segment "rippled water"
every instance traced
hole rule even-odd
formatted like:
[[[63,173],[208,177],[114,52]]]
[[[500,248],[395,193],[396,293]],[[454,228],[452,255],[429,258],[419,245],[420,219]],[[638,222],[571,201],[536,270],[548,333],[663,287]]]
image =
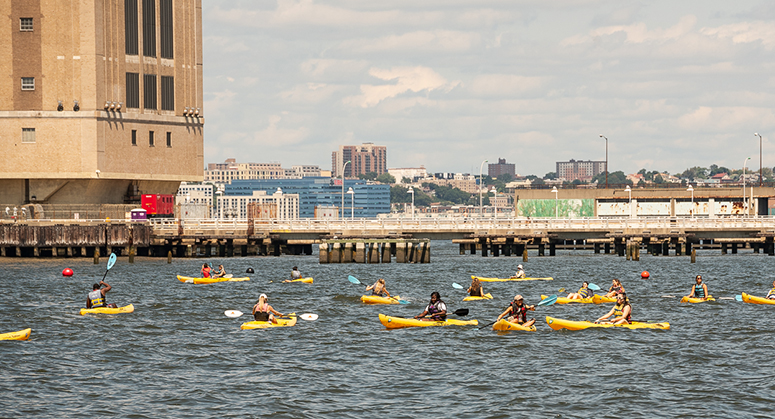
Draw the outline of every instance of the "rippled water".
[[[0,333],[32,327],[29,342],[0,341],[0,417],[73,417],[77,416],[162,417],[420,417],[491,418],[530,417],[772,417],[775,388],[772,369],[775,308],[729,301],[687,305],[661,295],[687,295],[697,272],[703,275],[714,297],[731,297],[743,291],[762,296],[771,286],[774,257],[748,253],[721,256],[719,251],[700,251],[695,265],[686,257],[643,256],[639,262],[583,251],[560,251],[555,258],[531,255],[525,266],[529,275],[555,277],[554,281],[483,284],[495,300],[463,303],[464,293],[451,287],[452,281],[468,286],[469,275],[508,276],[522,258],[459,256],[457,245],[434,241],[431,265],[318,265],[316,257],[294,256],[210,259],[213,265],[223,263],[232,274],[255,268],[250,281],[204,285],[181,284],[174,275],[196,275],[203,259],[138,259],[134,265],[121,257],[105,279],[114,287],[108,299],[119,304],[134,303],[135,313],[115,316],[79,316],[90,285],[103,277],[106,259],[96,266],[89,260],[0,260],[0,285],[4,298],[0,305]],[[482,325],[495,319],[517,292],[525,296],[528,303],[537,303],[540,294],[554,294],[562,287],[574,292],[585,279],[607,288],[612,277],[621,278],[633,302],[635,319],[671,322],[671,331],[609,330],[551,331],[544,320],[545,315],[576,320],[592,320],[608,311],[612,304],[537,307],[538,331],[499,334],[488,328],[458,327],[385,330],[377,319],[378,312],[407,317],[421,312],[431,292],[438,290],[452,310],[465,307]],[[272,305],[281,312],[318,313],[318,321],[299,320],[295,328],[241,331],[238,326],[249,317],[226,318],[223,310],[236,309],[248,313],[260,292],[268,293]],[[364,289],[346,281],[349,274],[367,283],[384,276],[389,290],[411,301],[411,305],[365,306],[358,301]],[[316,281],[313,285],[280,283],[295,265]],[[61,277],[64,267],[74,268],[74,278]],[[642,270],[651,272],[651,280],[640,280]]]

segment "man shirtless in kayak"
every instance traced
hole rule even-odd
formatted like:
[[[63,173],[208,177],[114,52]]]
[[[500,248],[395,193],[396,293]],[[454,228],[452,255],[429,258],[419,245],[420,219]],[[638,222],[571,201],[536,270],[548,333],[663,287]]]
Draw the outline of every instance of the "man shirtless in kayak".
[[[111,286],[103,281],[98,282],[93,285],[93,290],[88,293],[86,305],[87,308],[91,308],[108,307],[115,308],[118,306],[115,304],[106,304],[106,295],[112,288]],[[105,288],[101,288],[104,284]]]
[[[535,311],[535,305],[529,306],[524,304],[523,297],[520,295],[516,295],[508,307],[502,314],[498,316],[498,321],[507,316],[506,320],[512,323],[520,324],[526,327],[532,326],[535,322],[534,318],[527,320],[526,315],[528,310]]]

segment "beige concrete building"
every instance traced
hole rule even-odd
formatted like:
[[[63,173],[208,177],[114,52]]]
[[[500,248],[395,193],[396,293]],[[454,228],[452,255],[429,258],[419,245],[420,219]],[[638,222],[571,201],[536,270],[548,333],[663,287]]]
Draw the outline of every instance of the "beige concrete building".
[[[201,0],[84,0],[78,1],[0,0],[0,128],[0,142],[3,150],[0,168],[0,204],[114,204],[139,202],[139,195],[154,193],[175,194],[181,181],[201,181],[203,177],[203,134],[202,31]]]

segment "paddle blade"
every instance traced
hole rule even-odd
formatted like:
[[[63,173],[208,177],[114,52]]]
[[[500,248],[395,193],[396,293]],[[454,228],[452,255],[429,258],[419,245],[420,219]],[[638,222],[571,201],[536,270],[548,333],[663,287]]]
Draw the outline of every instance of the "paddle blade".
[[[557,295],[552,295],[542,300],[538,303],[537,302],[537,306],[547,306],[555,304],[557,300]]]
[[[459,289],[463,289],[465,288],[461,285],[457,283],[452,283],[453,288]]]
[[[742,296],[743,295],[735,295],[735,300],[739,302],[742,302],[743,301]]]
[[[598,291],[602,289],[597,285],[592,283],[589,283],[588,286],[588,288],[594,291]]]
[[[350,282],[354,284],[361,284],[361,283],[358,279],[351,275],[349,275],[348,278],[349,282]]]
[[[243,315],[243,313],[237,310],[227,310],[223,313],[228,317],[233,318],[239,317]]]
[[[317,320],[319,316],[317,314],[311,313],[305,313],[300,316],[298,316],[304,320],[311,321]]]
[[[409,301],[401,299],[397,299],[397,300],[399,303],[400,304],[409,304]]]
[[[233,274],[226,274],[222,276],[224,277],[222,278],[233,278]]]
[[[463,308],[464,309],[459,309],[452,313],[458,316],[467,316],[469,313],[469,309]]]
[[[561,288],[557,291],[561,293],[565,291],[565,288]]]
[[[112,268],[116,261],[117,257],[115,253],[111,253],[107,265],[107,270],[109,270]]]

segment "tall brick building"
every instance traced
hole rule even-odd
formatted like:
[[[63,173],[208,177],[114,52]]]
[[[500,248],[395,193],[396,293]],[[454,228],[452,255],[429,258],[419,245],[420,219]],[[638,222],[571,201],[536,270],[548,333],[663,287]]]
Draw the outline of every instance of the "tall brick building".
[[[344,168],[344,178],[354,178],[361,174],[375,172],[378,176],[387,172],[387,147],[374,145],[373,143],[365,143],[359,146],[340,146],[338,151],[332,152],[332,173],[333,177],[340,177],[343,165],[348,161],[352,162]]]
[[[175,193],[181,181],[201,181],[203,173],[203,109],[201,0],[178,1],[168,0],[8,0],[0,2],[0,110],[2,157],[0,168],[0,204],[77,204],[132,203],[144,193]]]

